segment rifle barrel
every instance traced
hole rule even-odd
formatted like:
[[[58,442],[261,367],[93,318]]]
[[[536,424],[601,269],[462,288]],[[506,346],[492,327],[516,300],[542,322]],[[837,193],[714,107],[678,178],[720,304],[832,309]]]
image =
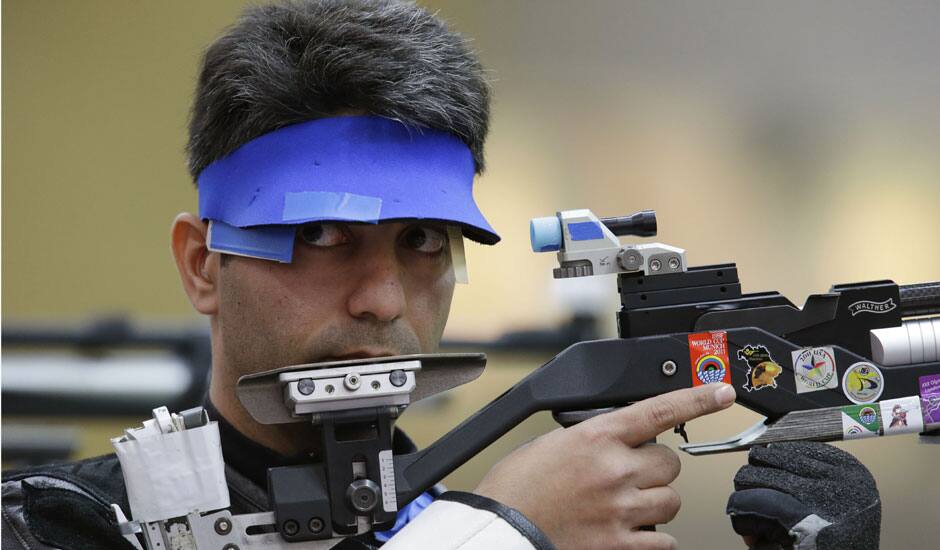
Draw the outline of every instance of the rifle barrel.
[[[906,317],[913,316],[940,314],[940,281],[903,285],[899,285],[901,314]]]
[[[655,236],[657,232],[657,223],[655,211],[651,210],[643,210],[627,216],[604,218],[600,220],[611,232],[618,236],[629,236],[648,237]]]

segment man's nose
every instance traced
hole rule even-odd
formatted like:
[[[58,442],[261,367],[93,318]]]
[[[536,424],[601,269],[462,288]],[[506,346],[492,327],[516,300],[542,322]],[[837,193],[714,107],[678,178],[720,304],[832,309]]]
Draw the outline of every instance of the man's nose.
[[[348,309],[351,316],[358,319],[370,319],[381,322],[390,322],[403,315],[406,305],[406,298],[402,279],[403,271],[394,250],[377,251],[373,249],[363,260],[361,266],[361,274],[348,301]]]

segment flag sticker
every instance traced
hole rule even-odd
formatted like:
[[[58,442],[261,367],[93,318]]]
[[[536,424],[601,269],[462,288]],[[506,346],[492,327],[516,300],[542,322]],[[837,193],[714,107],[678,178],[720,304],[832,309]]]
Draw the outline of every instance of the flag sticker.
[[[846,406],[842,408],[841,413],[843,436],[845,440],[875,437],[881,435],[881,425],[879,409],[877,404],[872,405],[856,405]]]
[[[920,393],[920,398],[923,420],[926,425],[933,425],[940,424],[940,374],[924,376],[919,377]]]

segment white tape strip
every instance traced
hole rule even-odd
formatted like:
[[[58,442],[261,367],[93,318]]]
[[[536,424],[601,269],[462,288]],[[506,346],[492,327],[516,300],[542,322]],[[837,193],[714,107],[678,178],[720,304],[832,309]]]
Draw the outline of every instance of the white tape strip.
[[[187,515],[192,512],[204,512],[226,508],[230,505],[221,450],[218,427],[215,421],[204,426],[170,433],[155,434],[128,441],[111,440],[120,461],[127,489],[131,514],[135,521],[149,522]]]
[[[447,226],[447,230],[453,269],[455,274],[455,279],[457,283],[468,284],[469,280],[464,247],[462,231],[459,227],[453,226]]]

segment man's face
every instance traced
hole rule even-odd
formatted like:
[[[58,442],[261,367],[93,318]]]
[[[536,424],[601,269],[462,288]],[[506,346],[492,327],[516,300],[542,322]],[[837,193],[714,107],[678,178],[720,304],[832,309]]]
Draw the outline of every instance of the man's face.
[[[448,316],[455,283],[445,227],[431,224],[389,223],[374,225],[314,223],[299,228],[291,264],[231,256],[222,266],[219,285],[219,307],[216,318],[215,353],[221,353],[223,361],[216,365],[231,383],[242,375],[290,365],[369,356],[434,352],[439,342]]]

